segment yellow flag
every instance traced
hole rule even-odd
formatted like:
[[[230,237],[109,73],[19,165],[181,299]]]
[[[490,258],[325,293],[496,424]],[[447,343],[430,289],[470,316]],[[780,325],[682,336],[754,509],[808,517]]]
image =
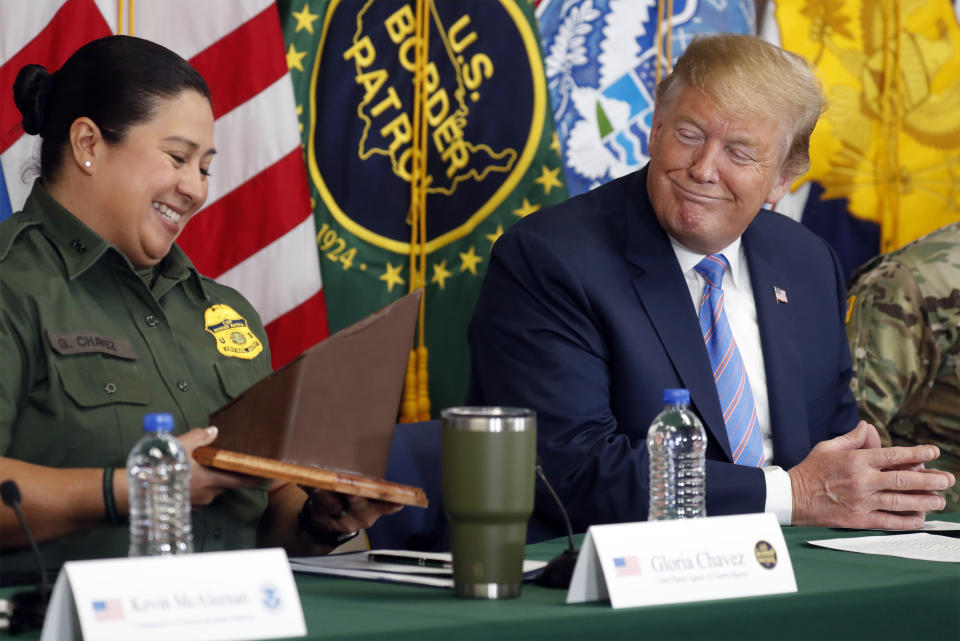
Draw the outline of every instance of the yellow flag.
[[[812,169],[799,181],[817,180],[825,189],[823,199],[846,198],[851,215],[881,225],[881,252],[891,251],[930,231],[960,219],[960,26],[947,0],[777,0],[776,16],[784,48],[805,55],[818,69],[830,104],[811,140]]]

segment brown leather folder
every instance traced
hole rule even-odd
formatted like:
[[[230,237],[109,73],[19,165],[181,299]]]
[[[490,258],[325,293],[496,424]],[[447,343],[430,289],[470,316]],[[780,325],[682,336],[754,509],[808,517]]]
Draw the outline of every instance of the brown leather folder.
[[[325,489],[424,507],[428,504],[422,489],[383,481],[398,410],[422,292],[417,290],[315,345],[283,367],[264,378],[211,416],[211,424],[219,426],[221,434],[211,447],[197,449],[193,457],[202,464],[269,478],[278,478]]]

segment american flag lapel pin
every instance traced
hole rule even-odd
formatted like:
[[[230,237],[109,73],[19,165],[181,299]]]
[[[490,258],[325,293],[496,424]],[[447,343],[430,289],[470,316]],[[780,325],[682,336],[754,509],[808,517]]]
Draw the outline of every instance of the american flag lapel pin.
[[[777,286],[774,286],[774,290],[776,301],[779,303],[787,304],[788,302],[787,294],[785,290]]]

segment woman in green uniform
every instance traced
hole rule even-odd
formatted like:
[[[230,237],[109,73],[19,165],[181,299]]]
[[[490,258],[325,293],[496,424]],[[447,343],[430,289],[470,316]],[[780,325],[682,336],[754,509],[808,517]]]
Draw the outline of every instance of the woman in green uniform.
[[[22,68],[13,89],[25,132],[41,136],[40,174],[22,211],[0,224],[0,478],[18,482],[24,510],[49,567],[56,571],[66,560],[126,555],[128,490],[124,467],[127,453],[142,434],[143,414],[162,410],[173,414],[179,439],[189,452],[214,440],[217,428],[206,428],[211,413],[270,371],[269,347],[259,315],[239,293],[200,275],[174,240],[207,198],[209,172],[216,153],[213,142],[214,122],[206,82],[186,61],[162,46],[135,37],[111,36],[84,45],[54,74],[35,64]],[[260,480],[194,465],[191,483],[195,548],[200,551],[282,544],[292,554],[320,554],[400,506],[317,491],[308,495],[296,485],[275,483],[266,489]],[[0,580],[7,583],[28,579],[36,566],[12,509],[0,506]],[[246,326],[252,348],[242,352],[221,350],[210,326],[226,318]]]

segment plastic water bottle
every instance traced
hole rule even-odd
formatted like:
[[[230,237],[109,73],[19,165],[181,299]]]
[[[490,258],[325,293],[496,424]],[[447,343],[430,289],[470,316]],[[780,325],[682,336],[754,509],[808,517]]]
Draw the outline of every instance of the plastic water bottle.
[[[190,490],[191,469],[187,455],[177,439],[172,436],[173,418],[169,413],[146,414],[143,424],[145,435],[133,448],[127,459],[130,505],[130,535],[129,556],[141,556],[193,553]]]
[[[705,463],[706,435],[702,424],[689,407],[689,391],[685,389],[665,389],[663,395],[664,409],[654,420],[649,429],[647,437],[647,446],[649,458],[649,511],[648,520],[663,520],[706,516],[705,501]]]

